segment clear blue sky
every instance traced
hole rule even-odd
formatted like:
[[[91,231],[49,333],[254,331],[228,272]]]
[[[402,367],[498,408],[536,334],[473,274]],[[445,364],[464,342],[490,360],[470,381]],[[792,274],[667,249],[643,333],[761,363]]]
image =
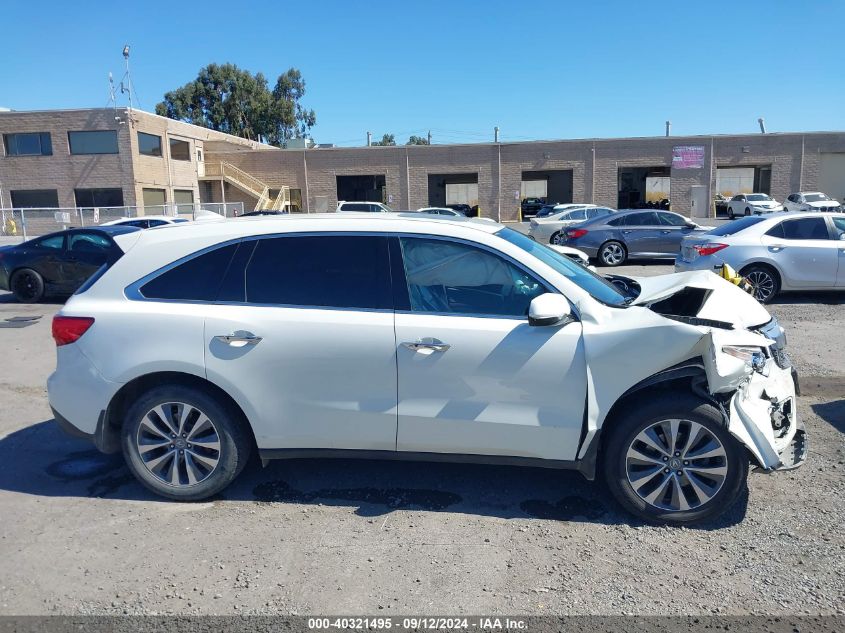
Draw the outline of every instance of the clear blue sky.
[[[1,11],[4,38],[0,62],[0,105],[18,110],[106,106],[108,100],[107,74],[123,75],[123,43],[131,44],[132,74],[142,109],[152,110],[164,93],[193,79],[199,68],[211,62],[232,62],[253,72],[262,71],[273,84],[277,75],[292,66],[301,70],[308,86],[304,104],[317,110],[316,141],[348,145],[363,144],[368,129],[377,137],[391,131],[402,144],[409,135],[432,131],[434,143],[490,141],[494,125],[500,126],[502,140],[661,135],[666,118],[673,121],[673,134],[756,132],[758,116],[764,116],[770,131],[845,130],[845,2],[838,0],[607,2],[588,0],[522,2],[441,0],[251,2],[245,1],[131,2],[3,0]]]

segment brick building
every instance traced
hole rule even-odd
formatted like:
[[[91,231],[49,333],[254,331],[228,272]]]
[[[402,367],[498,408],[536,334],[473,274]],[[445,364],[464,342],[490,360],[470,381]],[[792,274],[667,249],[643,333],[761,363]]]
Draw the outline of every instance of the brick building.
[[[689,216],[694,192],[710,202],[717,192],[764,191],[780,201],[794,191],[820,189],[839,199],[845,198],[845,132],[820,132],[576,140],[419,146],[294,149],[283,150],[135,110],[94,109],[70,111],[0,112],[0,132],[4,137],[0,169],[0,207],[64,207],[128,205],[145,206],[242,201],[247,209],[285,205],[304,212],[333,211],[338,200],[381,200],[398,210],[457,202],[477,203],[483,216],[509,221],[518,219],[520,198],[539,194],[554,202],[590,202],[624,209],[668,198],[673,209]],[[713,213],[709,204],[698,215]]]

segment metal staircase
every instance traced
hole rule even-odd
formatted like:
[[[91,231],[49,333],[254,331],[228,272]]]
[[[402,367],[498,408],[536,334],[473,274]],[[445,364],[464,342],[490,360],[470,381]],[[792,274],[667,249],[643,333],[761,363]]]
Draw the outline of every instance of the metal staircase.
[[[290,210],[290,187],[282,186],[276,195],[271,197],[271,189],[267,184],[243,170],[225,161],[215,163],[205,163],[205,175],[200,179],[209,180],[221,180],[227,182],[256,199],[254,210]]]

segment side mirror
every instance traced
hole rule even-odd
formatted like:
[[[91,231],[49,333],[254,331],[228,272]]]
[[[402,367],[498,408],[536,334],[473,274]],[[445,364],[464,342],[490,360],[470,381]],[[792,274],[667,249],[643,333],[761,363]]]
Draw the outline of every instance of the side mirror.
[[[844,241],[845,241],[845,232],[844,232],[839,236],[839,240]]]
[[[695,223],[691,222],[687,222],[685,225],[686,228],[693,229],[699,228],[699,226]]]
[[[528,320],[530,326],[551,326],[564,325],[575,320],[572,314],[569,301],[563,295],[552,293],[545,293],[534,298],[529,305]]]

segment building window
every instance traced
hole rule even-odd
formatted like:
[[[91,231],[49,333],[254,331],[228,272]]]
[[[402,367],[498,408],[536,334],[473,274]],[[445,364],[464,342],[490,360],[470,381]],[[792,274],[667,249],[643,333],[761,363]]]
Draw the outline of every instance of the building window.
[[[157,135],[147,134],[148,133],[138,132],[138,142],[140,154],[157,157],[162,157],[162,148],[161,137]]]
[[[107,207],[120,207],[124,205],[122,188],[96,188],[94,189],[75,189],[74,191],[76,206],[80,208]]]
[[[52,155],[52,149],[51,136],[49,132],[20,133],[5,134],[4,139],[6,155],[13,156]]]
[[[12,207],[17,208],[59,208],[57,190],[53,189],[51,190],[10,190],[12,203]]]
[[[116,130],[98,130],[96,131],[74,131],[68,132],[68,137],[71,154],[118,154],[118,139]]]
[[[189,213],[193,211],[194,194],[192,190],[182,190],[174,189],[173,193],[174,201],[176,205],[177,213]]]
[[[166,204],[166,193],[164,189],[143,188],[143,201],[144,207],[164,207]],[[163,212],[163,208],[158,211]]]
[[[191,159],[190,148],[190,144],[186,141],[175,139],[170,139],[169,143],[170,145],[170,155],[172,159],[190,161]]]

